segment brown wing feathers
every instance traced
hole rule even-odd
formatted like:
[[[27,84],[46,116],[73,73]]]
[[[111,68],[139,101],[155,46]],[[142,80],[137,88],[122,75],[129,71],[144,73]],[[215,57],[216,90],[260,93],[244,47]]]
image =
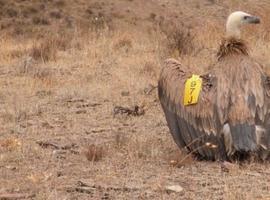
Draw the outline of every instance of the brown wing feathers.
[[[182,148],[188,146],[190,149],[198,151],[202,155],[211,159],[215,158],[214,150],[206,146],[206,143],[217,143],[217,138],[213,136],[217,133],[217,129],[214,117],[212,100],[208,98],[212,98],[215,96],[210,91],[213,84],[214,77],[206,75],[203,77],[204,81],[203,90],[200,97],[200,102],[195,106],[184,107],[183,102],[184,84],[187,78],[191,77],[191,73],[181,65],[178,61],[171,59],[165,61],[165,66],[162,71],[159,82],[159,97],[171,132],[177,144]],[[205,90],[211,94],[208,96],[203,94]]]

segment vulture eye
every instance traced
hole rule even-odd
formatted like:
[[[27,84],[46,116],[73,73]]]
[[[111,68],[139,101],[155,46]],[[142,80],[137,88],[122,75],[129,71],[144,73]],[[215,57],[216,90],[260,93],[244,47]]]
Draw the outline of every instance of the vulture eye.
[[[244,16],[244,20],[247,20],[249,17],[250,16]]]

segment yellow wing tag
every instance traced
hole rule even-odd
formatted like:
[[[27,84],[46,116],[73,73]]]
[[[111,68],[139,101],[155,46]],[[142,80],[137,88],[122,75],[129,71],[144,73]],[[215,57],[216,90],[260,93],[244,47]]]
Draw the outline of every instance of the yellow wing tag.
[[[184,100],[184,104],[185,106],[195,104],[198,102],[198,98],[201,90],[202,83],[202,79],[197,75],[192,75],[192,77],[188,79],[187,80],[185,84]]]

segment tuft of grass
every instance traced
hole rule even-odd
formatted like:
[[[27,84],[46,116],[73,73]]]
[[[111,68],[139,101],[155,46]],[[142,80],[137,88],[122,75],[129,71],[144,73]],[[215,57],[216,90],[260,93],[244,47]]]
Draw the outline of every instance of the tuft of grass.
[[[95,162],[100,161],[104,156],[104,152],[103,148],[94,144],[90,144],[92,145],[89,145],[86,149],[84,153],[88,161]]]
[[[129,49],[127,48],[132,48],[132,42],[131,38],[130,38],[127,36],[123,36],[121,37],[115,41],[114,45],[114,49],[117,49],[115,50],[125,48]]]
[[[36,60],[46,62],[53,60],[55,61],[56,60],[57,48],[53,42],[53,40],[47,39],[38,44],[36,42],[33,46],[31,50],[30,55],[32,57]]]
[[[48,19],[35,16],[35,17],[32,18],[32,21],[34,25],[50,25],[50,21],[49,23]]]
[[[62,17],[61,12],[59,11],[51,11],[50,13],[50,17],[57,19],[63,18]]]
[[[11,137],[11,138],[4,139],[0,140],[0,150],[2,149],[4,151],[12,151],[18,149],[22,145],[20,140],[16,138]]]

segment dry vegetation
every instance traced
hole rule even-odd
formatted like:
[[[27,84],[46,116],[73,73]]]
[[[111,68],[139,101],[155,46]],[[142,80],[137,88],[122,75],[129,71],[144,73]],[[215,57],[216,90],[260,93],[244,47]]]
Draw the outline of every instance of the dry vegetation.
[[[0,199],[24,198],[35,199],[228,199],[270,199],[270,172],[268,163],[249,162],[239,165],[228,172],[223,172],[218,163],[196,161],[180,152],[174,143],[170,135],[158,101],[156,89],[158,76],[164,58],[173,56],[178,58],[185,64],[197,67],[197,71],[202,71],[215,61],[215,54],[218,43],[223,36],[225,17],[232,10],[240,9],[260,15],[264,23],[254,29],[250,28],[243,33],[249,42],[252,55],[263,63],[266,70],[270,69],[270,59],[268,53],[270,49],[270,27],[268,23],[270,3],[266,1],[229,1],[199,0],[185,1],[175,0],[154,2],[141,0],[93,1],[78,0],[76,4],[66,0],[36,1],[8,1],[0,0],[0,20],[1,24],[0,53],[0,123],[1,127],[0,142]],[[172,185],[179,185],[184,189],[179,194],[165,189]]]

